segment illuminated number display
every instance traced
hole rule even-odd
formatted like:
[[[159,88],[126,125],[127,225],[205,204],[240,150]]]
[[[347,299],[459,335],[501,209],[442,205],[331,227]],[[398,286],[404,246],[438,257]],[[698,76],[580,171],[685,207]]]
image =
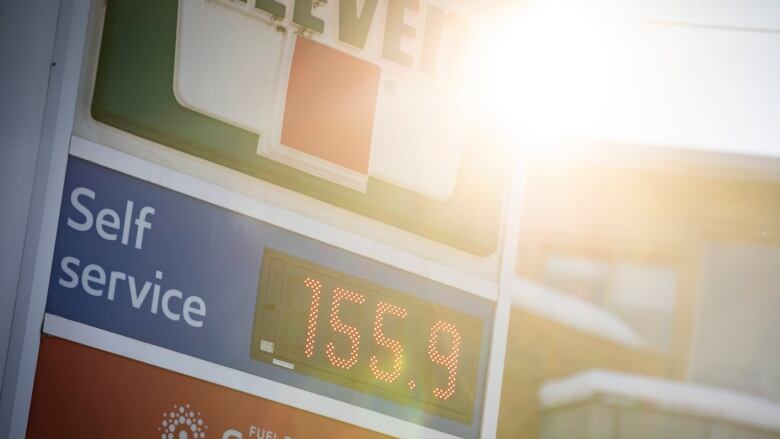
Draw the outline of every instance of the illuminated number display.
[[[279,365],[300,373],[467,424],[471,424],[482,339],[482,320],[472,315],[348,275],[266,248],[263,260],[250,354],[254,360]]]

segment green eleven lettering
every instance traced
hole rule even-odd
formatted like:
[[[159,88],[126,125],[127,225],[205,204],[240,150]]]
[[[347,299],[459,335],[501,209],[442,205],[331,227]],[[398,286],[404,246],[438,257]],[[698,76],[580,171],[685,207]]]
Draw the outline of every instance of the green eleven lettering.
[[[415,40],[419,31],[404,20],[407,11],[420,12],[420,0],[387,0],[387,11],[384,27],[384,35],[381,54],[383,58],[407,67],[412,68],[415,57],[402,49],[402,41],[404,37]],[[433,5],[427,5],[424,27],[422,31],[422,51],[419,66],[421,72],[434,76],[436,72],[445,27],[451,27],[453,31],[448,34],[453,37],[452,45],[460,45],[462,38],[454,37],[464,32],[463,20],[451,13],[446,13],[440,8]],[[338,39],[360,49],[364,49],[380,0],[364,0],[361,8],[358,0],[340,0],[338,6]],[[318,4],[318,0],[295,0],[293,6],[292,23],[321,34],[325,31],[326,22],[312,13]],[[287,6],[275,0],[240,0],[245,3],[254,1],[255,8],[266,12],[280,19],[285,19]]]
[[[260,9],[269,13],[278,18],[284,18],[286,10],[286,6],[283,4],[273,0],[255,0],[255,8]],[[240,0],[245,4],[248,0]]]
[[[411,68],[413,60],[412,56],[402,51],[401,47],[402,37],[405,36],[413,40],[416,36],[416,29],[404,23],[404,15],[406,10],[418,11],[419,5],[419,0],[389,0],[386,20],[384,44],[383,45],[383,57]]]
[[[294,5],[293,18],[293,22],[312,30],[320,33],[324,32],[324,24],[323,20],[312,15],[312,9],[314,0],[297,0]]]
[[[365,47],[367,36],[376,11],[378,0],[365,0],[362,10],[359,14],[357,0],[342,0],[339,5],[339,39],[344,42],[348,43],[361,49]]]

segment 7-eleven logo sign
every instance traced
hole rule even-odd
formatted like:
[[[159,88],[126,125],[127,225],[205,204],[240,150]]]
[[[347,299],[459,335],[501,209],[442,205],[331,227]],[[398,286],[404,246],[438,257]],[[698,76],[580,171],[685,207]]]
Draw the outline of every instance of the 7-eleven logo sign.
[[[260,135],[256,153],[363,192],[370,176],[442,201],[448,198],[454,186],[464,141],[465,119],[460,97],[466,31],[462,14],[438,5],[421,3],[417,0],[247,0],[181,0],[179,4],[175,81],[174,88],[178,102],[187,107]]]

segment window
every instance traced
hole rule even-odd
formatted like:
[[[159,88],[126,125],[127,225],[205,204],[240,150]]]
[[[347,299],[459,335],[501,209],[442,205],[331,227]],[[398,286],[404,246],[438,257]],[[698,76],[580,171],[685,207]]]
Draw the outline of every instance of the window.
[[[600,306],[622,319],[641,337],[649,348],[667,354],[671,351],[678,276],[676,271],[670,266],[639,261],[554,254],[546,259],[542,279],[544,284],[557,290],[568,293]]]
[[[690,368],[690,379],[704,384],[728,388],[780,401],[780,321],[778,315],[780,305],[780,246],[752,243],[724,242],[709,242],[705,248],[705,256],[700,282],[698,314]]]

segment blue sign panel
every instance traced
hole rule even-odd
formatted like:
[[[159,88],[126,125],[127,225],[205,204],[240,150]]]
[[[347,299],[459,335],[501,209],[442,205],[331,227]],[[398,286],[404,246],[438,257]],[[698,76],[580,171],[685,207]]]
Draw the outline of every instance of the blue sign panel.
[[[123,174],[71,156],[68,164],[46,312],[111,332],[459,436],[476,437],[479,430],[494,303],[459,290]],[[403,323],[407,316],[423,329],[415,328],[416,342],[405,345]],[[416,376],[402,371],[405,364],[427,363],[432,365]],[[286,339],[287,357],[283,357],[279,342],[274,352],[275,333]],[[274,316],[280,326],[271,327],[267,316]],[[290,324],[297,312],[303,324]],[[275,308],[289,302],[290,312]],[[394,393],[394,380],[405,389]],[[307,338],[296,345],[295,333]],[[269,266],[264,257],[280,261]],[[295,300],[283,298],[289,289]],[[301,367],[289,360],[295,354]],[[263,279],[261,271],[272,273]],[[460,391],[467,388],[468,399]]]

